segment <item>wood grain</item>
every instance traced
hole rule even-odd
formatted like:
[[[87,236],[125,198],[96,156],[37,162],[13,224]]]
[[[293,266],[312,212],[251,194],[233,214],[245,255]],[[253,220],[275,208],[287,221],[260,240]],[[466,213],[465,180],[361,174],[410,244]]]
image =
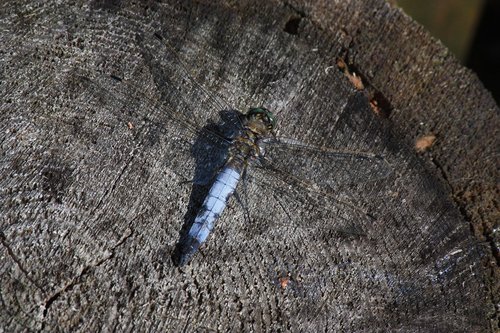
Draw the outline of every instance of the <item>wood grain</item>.
[[[399,10],[380,0],[329,2],[176,2],[78,1],[68,5],[40,2],[7,2],[0,6],[1,85],[0,234],[0,328],[4,331],[158,331],[183,332],[224,331],[455,332],[493,332],[499,326],[494,304],[498,304],[498,235],[494,233],[498,212],[496,148],[498,144],[498,108],[473,73],[461,66],[448,51]],[[333,195],[287,187],[286,181],[257,171],[240,190],[244,203],[232,200],[207,244],[187,268],[175,268],[170,257],[181,232],[201,204],[204,186],[188,183],[207,162],[196,152],[201,152],[200,138],[180,125],[179,118],[196,119],[202,127],[218,121],[226,103],[240,110],[261,104],[277,113],[281,134],[326,147],[370,151],[384,155],[394,172],[384,180],[337,188]],[[414,140],[429,133],[437,137],[432,147],[421,155],[414,150]],[[364,83],[359,91],[338,64],[339,57]],[[154,33],[162,35],[169,47],[163,46]],[[203,88],[219,96],[216,103]]]

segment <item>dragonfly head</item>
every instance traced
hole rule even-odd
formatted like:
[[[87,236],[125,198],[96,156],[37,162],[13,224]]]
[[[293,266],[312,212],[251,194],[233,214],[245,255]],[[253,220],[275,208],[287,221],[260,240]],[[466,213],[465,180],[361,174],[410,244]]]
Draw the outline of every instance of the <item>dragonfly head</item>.
[[[276,119],[272,112],[263,107],[260,107],[256,108],[250,108],[245,117],[249,120],[260,119],[258,120],[262,121],[269,131],[271,131],[275,128],[276,124]]]

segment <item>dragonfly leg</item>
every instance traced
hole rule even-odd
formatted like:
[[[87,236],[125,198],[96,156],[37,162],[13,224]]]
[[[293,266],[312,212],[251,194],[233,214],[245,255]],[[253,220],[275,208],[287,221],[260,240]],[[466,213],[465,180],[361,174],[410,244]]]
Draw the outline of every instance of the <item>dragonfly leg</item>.
[[[235,198],[238,203],[242,208],[244,212],[244,214],[245,222],[249,224],[251,220],[250,221],[250,216],[248,206],[248,201],[243,199],[238,192],[235,192],[234,195]],[[245,201],[247,202],[244,202]]]
[[[206,178],[194,178],[180,181],[179,184],[180,185],[189,185],[206,186],[212,183],[214,178],[212,175],[212,177],[208,179]]]

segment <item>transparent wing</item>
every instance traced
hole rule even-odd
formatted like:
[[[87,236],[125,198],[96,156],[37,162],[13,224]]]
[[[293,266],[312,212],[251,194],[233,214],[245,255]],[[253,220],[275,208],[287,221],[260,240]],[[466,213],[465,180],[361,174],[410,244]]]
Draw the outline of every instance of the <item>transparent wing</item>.
[[[160,157],[174,172],[198,183],[206,183],[224,162],[230,140],[241,128],[240,113],[232,109],[223,101],[202,88],[190,74],[173,49],[166,47],[158,38],[151,38],[143,42],[143,62],[134,69],[131,74],[112,74],[92,69],[72,68],[67,71],[66,83],[73,95],[72,99],[76,103],[90,109],[87,113],[107,124],[124,124],[116,128],[131,132],[135,141],[142,141],[141,149],[146,150],[151,146],[160,145],[162,153]],[[141,87],[133,82],[142,82]],[[162,55],[153,55],[153,47],[155,52]],[[194,160],[195,166],[188,163]]]
[[[340,186],[371,182],[385,178],[392,172],[392,168],[382,156],[366,152],[334,150],[310,145],[296,140],[283,138],[275,138],[268,141],[265,147],[265,156],[262,160],[263,167],[274,170],[283,176],[293,178],[304,186],[318,190],[336,189]]]
[[[196,135],[201,130],[225,139],[221,133],[202,127],[215,119],[218,113],[221,117],[223,127],[233,127],[235,131],[241,128],[240,113],[235,110],[223,99],[203,87],[193,76],[192,72],[182,61],[176,50],[162,39],[160,35],[140,37],[142,63],[131,73],[106,73],[78,68],[73,68],[73,84],[86,88],[102,99],[113,100],[122,104],[122,112],[139,120],[153,122],[159,125],[175,122],[177,126],[181,126]],[[134,82],[141,82],[142,86],[137,86]]]
[[[171,101],[170,106],[175,109],[180,100],[184,105],[182,113],[185,117],[185,121],[200,124],[205,124],[215,114],[222,111],[234,111],[233,107],[226,101],[215,93],[199,83],[195,76],[195,72],[186,64],[182,60],[178,52],[159,34],[146,35],[139,38],[139,42],[142,47],[142,56],[149,71],[152,75],[156,86],[162,95],[162,100],[166,102]],[[233,125],[241,127],[241,121],[239,117],[228,115],[228,119],[223,119]],[[189,46],[186,52],[190,51]]]
[[[293,228],[297,233],[311,233],[318,237],[322,232],[330,237],[337,236],[341,238],[356,238],[365,236],[364,231],[370,226],[374,219],[362,206],[355,203],[352,198],[340,194],[334,195],[325,194],[318,191],[307,191],[296,181],[300,181],[289,174],[281,175],[277,172],[264,169],[254,170],[249,175],[249,181],[259,186],[259,190],[254,194],[255,200],[267,203],[273,203],[273,209],[280,211],[282,216],[282,228]],[[269,210],[263,210],[262,214],[267,215]],[[295,221],[291,225],[289,221]],[[325,242],[330,241],[325,238]],[[273,211],[273,220],[275,216]]]
[[[253,222],[246,225],[245,232],[251,234],[251,238],[260,240],[260,251],[269,252],[269,256],[276,259],[276,266],[271,267],[269,271],[281,270],[290,277],[290,287],[301,297],[311,298],[318,302],[321,298],[321,283],[317,280],[323,276],[331,276],[332,265],[344,264],[349,257],[349,253],[361,245],[373,241],[370,234],[375,218],[366,212],[364,207],[348,198],[349,202],[343,201],[343,196],[326,195],[316,191],[308,191],[297,184],[296,179],[266,169],[254,168],[249,174],[248,182],[259,186],[254,189],[249,185],[250,213]],[[256,201],[260,205],[252,206]]]
[[[78,68],[74,68],[70,81],[75,88],[81,90],[81,94],[89,93],[85,96],[94,100],[100,106],[113,106],[109,110],[124,121],[130,122],[130,126],[141,128],[154,125],[160,129],[164,129],[168,127],[175,127],[184,129],[183,134],[188,138],[192,138],[201,133],[219,141],[229,143],[223,132],[201,126],[195,117],[189,112],[192,107],[180,95],[178,91],[171,90],[168,100],[163,100],[159,97],[155,98],[146,92],[140,89],[130,82],[125,81],[117,76],[113,75],[104,75],[99,73]],[[228,114],[233,111],[227,110]]]

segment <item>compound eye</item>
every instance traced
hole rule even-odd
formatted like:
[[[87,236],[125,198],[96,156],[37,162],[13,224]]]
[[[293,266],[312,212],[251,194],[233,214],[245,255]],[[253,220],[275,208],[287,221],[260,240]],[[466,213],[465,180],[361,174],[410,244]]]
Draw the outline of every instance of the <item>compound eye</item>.
[[[262,107],[257,107],[259,108],[251,108],[247,114],[248,117],[256,117],[264,122],[265,122],[267,128],[271,130],[275,127],[276,123],[276,120],[273,114],[268,110]]]

